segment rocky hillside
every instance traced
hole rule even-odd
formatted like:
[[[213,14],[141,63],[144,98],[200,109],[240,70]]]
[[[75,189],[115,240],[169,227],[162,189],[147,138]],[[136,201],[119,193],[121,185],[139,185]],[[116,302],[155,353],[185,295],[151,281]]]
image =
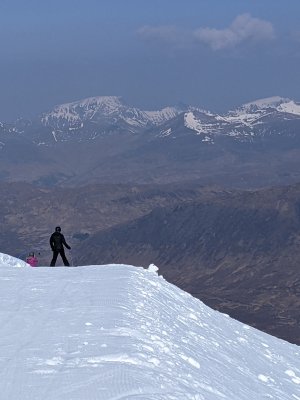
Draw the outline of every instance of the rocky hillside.
[[[77,257],[78,263],[124,263],[147,266],[151,263],[158,265],[161,272],[167,279],[203,300],[209,305],[249,324],[290,341],[300,344],[299,322],[300,290],[299,265],[300,253],[300,185],[294,187],[265,190],[253,192],[212,192],[205,198],[165,208],[159,208],[134,221],[111,228],[88,239],[78,248]]]
[[[167,185],[163,186],[153,185],[91,185],[75,188],[50,188],[38,187],[24,183],[1,183],[0,188],[1,192],[0,201],[0,240],[1,252],[7,253],[14,256],[24,258],[27,252],[32,251],[40,252],[40,262],[48,265],[50,256],[49,238],[56,225],[60,225],[66,237],[75,249],[81,241],[90,237],[96,233],[116,225],[130,221],[147,214],[156,208],[174,205],[187,201],[191,201],[206,195],[207,190],[198,185],[187,184],[183,185]]]

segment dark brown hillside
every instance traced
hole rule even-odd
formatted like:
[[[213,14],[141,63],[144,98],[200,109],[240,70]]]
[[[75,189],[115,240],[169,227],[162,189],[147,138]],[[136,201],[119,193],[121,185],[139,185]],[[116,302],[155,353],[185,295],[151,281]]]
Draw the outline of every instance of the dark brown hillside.
[[[49,244],[49,237],[56,225],[61,225],[64,233],[74,249],[84,239],[91,236],[100,231],[121,223],[127,222],[146,214],[156,207],[173,205],[205,196],[208,190],[191,184],[158,186],[159,185],[90,185],[77,188],[43,188],[24,183],[2,183],[0,187],[0,251],[17,257],[24,258],[27,252],[33,250],[41,253],[40,262],[47,265],[51,256]]]
[[[112,228],[98,234],[84,242],[77,255],[79,263],[124,263],[147,266],[151,263],[156,263],[165,278],[198,297],[209,305],[270,333],[299,344],[300,340],[299,324],[300,320],[300,269],[299,265],[300,253],[300,185],[295,187],[264,190],[255,192],[225,193],[216,193],[211,198],[166,208],[159,208],[135,221]]]

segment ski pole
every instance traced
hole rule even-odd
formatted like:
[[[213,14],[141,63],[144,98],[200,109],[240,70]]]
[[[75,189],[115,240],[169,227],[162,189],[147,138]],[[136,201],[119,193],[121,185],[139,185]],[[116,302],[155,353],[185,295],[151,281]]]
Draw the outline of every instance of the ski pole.
[[[71,262],[71,266],[74,267],[73,259],[71,250],[69,250],[70,258]]]

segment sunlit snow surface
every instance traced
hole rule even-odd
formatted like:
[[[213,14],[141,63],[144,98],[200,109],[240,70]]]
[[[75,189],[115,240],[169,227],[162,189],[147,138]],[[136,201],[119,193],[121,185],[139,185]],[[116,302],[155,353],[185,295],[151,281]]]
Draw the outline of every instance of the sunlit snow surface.
[[[148,270],[122,265],[95,266],[71,268],[12,268],[21,261],[0,255],[0,290],[1,294],[0,311],[0,399],[11,400],[118,400],[124,399],[141,400],[209,400],[226,399],[231,400],[300,399],[300,370],[299,347],[269,336],[208,308],[198,300],[167,282],[155,272],[154,265]]]

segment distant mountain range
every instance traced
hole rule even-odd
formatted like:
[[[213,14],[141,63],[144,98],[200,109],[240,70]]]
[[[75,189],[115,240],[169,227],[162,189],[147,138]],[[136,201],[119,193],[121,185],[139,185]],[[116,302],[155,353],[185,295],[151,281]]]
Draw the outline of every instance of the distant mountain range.
[[[5,181],[26,181],[46,185],[73,185],[95,182],[110,182],[160,183],[196,180],[204,184],[213,183],[239,187],[252,187],[299,181],[300,177],[300,104],[290,99],[275,97],[259,100],[246,104],[235,110],[221,115],[190,106],[168,107],[158,111],[145,111],[126,105],[121,98],[112,96],[94,97],[71,103],[60,105],[32,120],[19,119],[13,123],[0,122],[0,180]]]

